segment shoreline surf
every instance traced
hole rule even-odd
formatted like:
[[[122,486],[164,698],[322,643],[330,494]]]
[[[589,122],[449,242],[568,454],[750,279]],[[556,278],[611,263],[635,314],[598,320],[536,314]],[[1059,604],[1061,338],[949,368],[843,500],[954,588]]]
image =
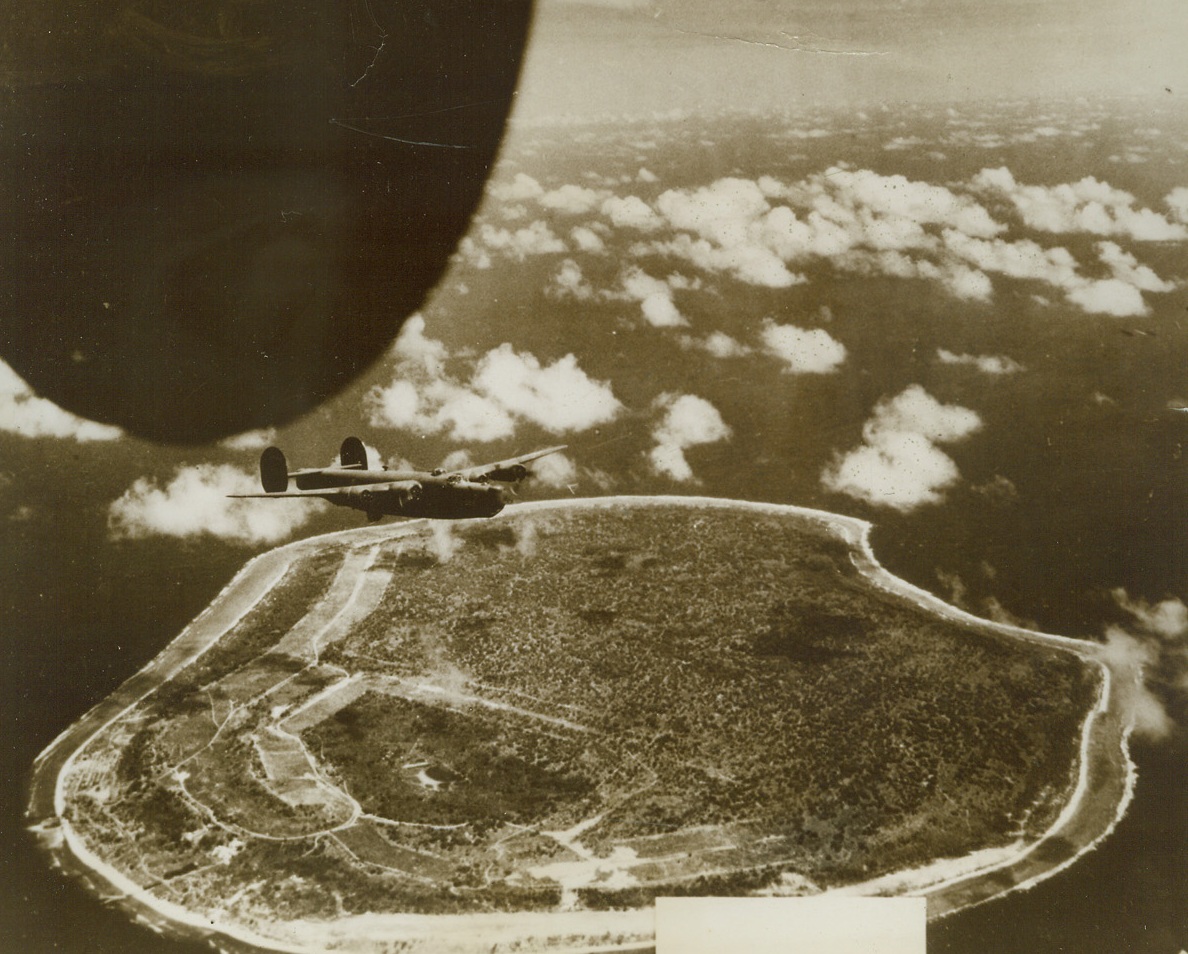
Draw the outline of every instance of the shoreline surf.
[[[301,553],[338,541],[360,547],[418,531],[424,521],[336,531],[286,544],[252,557],[203,611],[149,663],[53,741],[35,760],[27,811],[28,824],[57,866],[86,880],[94,892],[126,909],[135,920],[157,931],[235,945],[241,949],[304,952],[324,949],[327,942],[353,936],[404,937],[445,942],[459,931],[513,938],[581,934],[589,938],[633,934],[626,944],[583,948],[587,950],[635,950],[651,948],[652,910],[551,912],[531,915],[356,915],[329,922],[273,922],[278,934],[293,936],[292,942],[231,923],[210,921],[206,916],[154,896],[95,855],[66,819],[64,781],[78,753],[132,708],[209,649],[280,582]],[[1134,793],[1135,769],[1128,748],[1137,671],[1115,671],[1090,642],[1025,629],[979,618],[890,573],[877,561],[870,543],[870,521],[799,506],[705,497],[615,496],[520,503],[508,508],[508,515],[573,507],[676,506],[746,510],[796,516],[822,525],[850,546],[853,565],[874,586],[943,618],[1071,652],[1096,665],[1102,674],[1098,700],[1082,724],[1076,786],[1056,820],[1040,838],[956,859],[940,859],[926,866],[831,890],[851,894],[894,893],[928,897],[930,921],[1033,885],[1062,871],[1108,836],[1124,815]],[[1059,842],[1075,847],[1051,861],[1039,858],[1043,846]],[[1108,807],[1100,793],[1088,802],[1090,789],[1112,793]],[[300,943],[316,927],[322,939]],[[533,925],[545,932],[523,935],[523,928]]]

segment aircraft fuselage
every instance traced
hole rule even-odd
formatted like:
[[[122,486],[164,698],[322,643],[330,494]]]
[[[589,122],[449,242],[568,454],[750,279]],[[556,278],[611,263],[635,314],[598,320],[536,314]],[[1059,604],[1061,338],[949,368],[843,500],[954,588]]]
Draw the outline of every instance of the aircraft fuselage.
[[[307,473],[294,473],[293,478],[297,488],[301,490],[334,489],[345,492],[330,498],[333,503],[363,511],[372,519],[385,515],[445,519],[464,519],[494,516],[506,506],[501,488],[488,483],[412,471],[390,471],[325,468]],[[372,489],[376,484],[407,483],[407,489]]]

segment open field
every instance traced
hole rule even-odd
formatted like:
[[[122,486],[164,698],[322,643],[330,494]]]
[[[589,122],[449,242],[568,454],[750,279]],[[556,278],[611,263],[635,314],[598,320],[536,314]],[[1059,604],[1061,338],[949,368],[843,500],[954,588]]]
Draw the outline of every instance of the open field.
[[[143,690],[43,755],[30,813],[51,841],[60,828],[75,855],[92,857],[143,905],[175,905],[259,946],[296,947],[294,923],[312,919],[334,936],[359,927],[350,949],[376,951],[368,919],[387,917],[438,950],[431,928],[471,922],[473,942],[573,936],[569,944],[646,945],[649,927],[636,916],[659,894],[802,893],[830,889],[929,894],[934,917],[1025,883],[1065,864],[1110,829],[1129,793],[1127,674],[1085,665],[1093,646],[974,621],[889,577],[868,553],[866,524],[817,512],[719,501],[611,499],[515,508],[499,519],[457,525],[446,541],[413,525],[371,529],[277,550],[247,601],[228,591],[242,611],[194,660],[141,674]],[[935,867],[941,858],[988,858],[973,865]]]

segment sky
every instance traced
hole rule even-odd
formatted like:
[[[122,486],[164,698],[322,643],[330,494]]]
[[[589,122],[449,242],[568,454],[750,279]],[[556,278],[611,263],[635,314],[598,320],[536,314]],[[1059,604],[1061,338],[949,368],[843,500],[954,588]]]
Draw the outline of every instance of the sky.
[[[643,115],[678,109],[724,109],[993,99],[1007,97],[1071,97],[1097,94],[1183,97],[1188,89],[1188,64],[1180,45],[1188,25],[1188,14],[1179,0],[863,0],[746,0],[729,4],[708,0],[539,0],[515,117],[527,121],[597,115]]]

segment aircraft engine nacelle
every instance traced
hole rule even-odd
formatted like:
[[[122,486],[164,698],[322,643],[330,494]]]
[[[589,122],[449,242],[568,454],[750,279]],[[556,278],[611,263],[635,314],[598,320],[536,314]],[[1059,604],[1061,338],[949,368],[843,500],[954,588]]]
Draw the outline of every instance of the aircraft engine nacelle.
[[[522,464],[515,464],[510,466],[496,469],[488,472],[485,476],[490,480],[494,480],[504,482],[517,482],[522,480],[527,477],[530,473],[529,469]]]
[[[382,485],[369,485],[339,488],[336,492],[340,495],[358,501],[358,506],[366,507],[394,502],[416,501],[422,496],[422,485],[414,480],[388,482]]]

